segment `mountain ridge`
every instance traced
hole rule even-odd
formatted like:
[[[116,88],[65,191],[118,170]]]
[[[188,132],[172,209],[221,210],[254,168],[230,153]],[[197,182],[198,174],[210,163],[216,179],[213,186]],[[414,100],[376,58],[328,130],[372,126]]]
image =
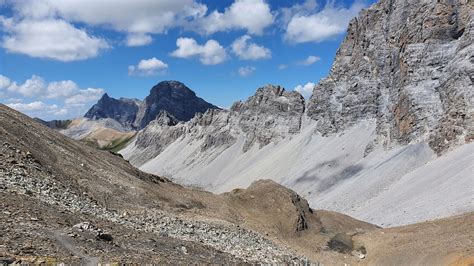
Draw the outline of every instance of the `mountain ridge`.
[[[118,99],[112,98],[105,93],[98,102],[87,111],[84,117],[94,120],[109,118],[116,120],[125,127],[132,130],[138,130],[143,128],[151,122],[163,110],[168,112],[180,121],[188,121],[197,113],[202,113],[209,109],[219,109],[218,107],[211,104],[196,96],[195,92],[179,81],[162,81],[151,88],[149,95],[142,101],[135,99],[122,98]]]

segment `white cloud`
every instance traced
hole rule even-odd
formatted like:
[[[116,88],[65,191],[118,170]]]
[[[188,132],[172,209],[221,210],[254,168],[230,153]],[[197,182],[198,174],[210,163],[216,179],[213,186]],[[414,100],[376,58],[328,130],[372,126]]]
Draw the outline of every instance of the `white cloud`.
[[[34,101],[36,102],[26,103],[28,104],[22,103],[14,103],[6,104],[10,107],[14,109],[22,112],[27,111],[40,111],[56,109],[57,107],[57,105],[48,105],[43,102],[39,101]]]
[[[32,117],[45,116],[63,116],[68,114],[68,110],[64,108],[60,108],[58,105],[54,104],[50,105],[40,101],[35,101],[30,103],[13,103],[5,104],[9,107]]]
[[[245,60],[256,60],[260,59],[271,58],[271,51],[267,48],[263,46],[260,46],[254,43],[250,42],[251,38],[249,35],[245,35],[235,40],[232,44],[232,50],[240,59]]]
[[[77,91],[75,94],[65,99],[64,103],[67,105],[78,106],[84,106],[85,104],[94,102],[98,100],[105,92],[105,90],[100,88],[88,88],[86,89]]]
[[[62,119],[69,115],[69,119],[74,116],[82,116],[92,103],[96,102],[105,92],[105,89],[95,88],[79,89],[79,86],[74,82],[70,80],[58,81],[51,82],[47,84],[42,77],[34,75],[19,86],[16,81],[12,81],[7,77],[0,75],[0,82],[5,81],[9,81],[9,85],[4,92],[0,92],[0,99],[9,106],[32,117],[40,117],[44,119]]]
[[[321,60],[321,58],[317,56],[311,56],[313,55],[309,56],[304,60],[298,62],[299,65],[303,65],[308,66],[313,64]]]
[[[7,32],[3,39],[2,45],[8,52],[24,54],[34,57],[52,59],[66,62],[69,61],[81,60],[97,56],[101,50],[110,47],[105,40],[89,35],[85,30],[76,28],[71,24],[63,20],[57,19],[32,20],[28,19],[17,21],[4,19],[2,22],[4,30]]]
[[[329,1],[324,7],[323,9],[318,12],[315,11],[317,6],[316,4],[313,5],[314,9],[310,14],[307,9],[295,9],[287,13],[294,13],[287,23],[286,30],[284,37],[287,41],[294,43],[313,42],[319,42],[330,39],[345,32],[348,24],[351,19],[357,15],[364,6],[360,1],[356,1],[348,8],[335,6],[334,1]],[[311,3],[315,1],[308,1]]]
[[[10,86],[11,82],[9,78],[2,75],[0,75],[0,89],[4,89]]]
[[[197,21],[198,26],[193,29],[197,30],[206,34],[210,34],[221,31],[226,31],[236,29],[245,29],[250,34],[261,35],[266,27],[271,26],[274,22],[274,17],[270,9],[270,6],[263,0],[236,0],[232,5],[225,9],[223,13],[219,12],[216,10],[205,17],[198,20]]]
[[[194,39],[190,38],[178,38],[176,42],[178,48],[169,55],[180,58],[184,58],[199,57],[202,64],[209,65],[213,65],[221,63],[226,60],[227,54],[224,48],[217,41],[213,40],[209,40],[203,45],[199,45]]]
[[[302,85],[298,85],[293,89],[296,91],[300,93],[304,98],[308,99],[312,94],[314,88],[316,84],[311,82],[306,83],[308,84]]]
[[[10,98],[5,100],[7,101],[5,102],[10,103],[19,103],[23,102],[23,99],[17,98]]]
[[[243,77],[246,77],[252,74],[256,69],[255,67],[251,66],[243,66],[245,67],[240,67],[238,70],[239,75]]]
[[[140,62],[135,66],[132,65],[128,67],[128,74],[130,75],[147,76],[151,76],[164,73],[164,72],[168,67],[168,65],[162,61],[154,57],[153,58],[140,60]]]
[[[99,25],[108,27],[118,31],[130,33],[164,33],[171,28],[184,24],[185,22],[195,18],[204,16],[207,10],[206,6],[193,0],[176,0],[168,1],[146,0],[136,0],[132,1],[128,0],[70,0],[66,1],[62,0],[30,0],[25,2],[22,6],[27,6],[32,2],[40,1],[54,9],[60,16],[70,21],[81,22],[93,25]]]
[[[279,66],[278,64],[278,69],[281,70],[283,70],[287,68],[288,66],[285,64],[280,64]]]
[[[75,93],[79,88],[77,84],[74,82],[70,80],[66,80],[64,81],[60,81],[48,83],[47,90],[46,98],[57,98],[68,97]]]
[[[126,42],[127,46],[133,47],[140,46],[148,45],[148,44],[152,43],[153,40],[151,36],[146,34],[140,33],[136,34],[131,34],[127,35],[127,39]]]
[[[7,89],[10,93],[14,93],[19,94],[26,97],[33,97],[38,96],[43,94],[46,86],[43,78],[35,75],[33,75],[30,79],[26,80],[23,84],[19,85],[18,86],[16,82],[11,83],[8,87]]]

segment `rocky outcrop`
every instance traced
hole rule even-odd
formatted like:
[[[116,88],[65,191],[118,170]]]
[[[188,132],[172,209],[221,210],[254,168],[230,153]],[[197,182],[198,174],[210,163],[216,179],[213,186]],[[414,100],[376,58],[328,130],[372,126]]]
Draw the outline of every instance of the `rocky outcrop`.
[[[175,121],[187,121],[194,117],[197,113],[203,113],[209,109],[220,109],[196,96],[196,94],[182,83],[177,81],[164,81],[159,83],[151,89],[150,94],[142,101],[135,99],[130,99],[124,98],[116,99],[109,97],[106,93],[85,115],[85,117],[94,120],[109,118],[117,121],[126,128],[138,130],[144,128],[152,121],[161,115],[164,110]]]
[[[308,116],[317,121],[317,130],[324,135],[342,131],[364,119],[375,119],[377,124],[378,142],[388,147],[396,145],[429,140],[430,145],[436,152],[440,153],[457,144],[471,141],[473,135],[474,113],[474,89],[473,2],[465,0],[439,1],[396,0],[383,0],[362,12],[359,16],[351,21],[346,37],[338,51],[329,76],[317,85],[308,105]]]
[[[113,119],[117,121],[123,126],[127,128],[133,128],[133,123],[135,120],[139,107],[141,104],[140,100],[122,98],[118,99],[110,98],[106,92],[99,101],[88,110],[84,117],[94,120],[109,118]]]
[[[301,127],[301,121],[305,108],[305,103],[304,99],[298,92],[294,91],[289,92],[278,86],[269,85],[258,89],[255,95],[251,97],[245,102],[237,102],[231,107],[231,111],[239,114],[238,124],[246,136],[246,140],[244,146],[244,152],[252,147],[254,143],[259,143],[260,147],[264,146],[275,140],[293,134],[298,133]]]
[[[194,117],[198,113],[203,113],[209,109],[219,109],[218,107],[211,104],[196,96],[196,94],[181,82],[175,81],[163,81],[154,86],[151,90],[149,96],[146,97],[143,103],[140,107],[134,124],[135,128],[143,128],[153,121],[162,110],[166,111],[180,121],[187,121]]]

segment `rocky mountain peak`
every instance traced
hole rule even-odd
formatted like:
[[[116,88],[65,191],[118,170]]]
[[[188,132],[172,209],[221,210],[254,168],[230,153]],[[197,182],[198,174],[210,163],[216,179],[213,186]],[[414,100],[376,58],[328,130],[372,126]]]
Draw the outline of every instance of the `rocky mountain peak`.
[[[160,82],[151,89],[150,94],[151,95],[169,95],[180,94],[192,96],[196,96],[195,92],[190,89],[184,84],[181,82],[173,80],[169,81],[164,81]]]
[[[149,96],[145,97],[144,104],[140,108],[137,114],[137,117],[134,123],[136,128],[143,128],[156,118],[160,111],[164,110],[175,117],[178,121],[187,121],[194,117],[198,113],[203,113],[209,109],[219,109],[217,106],[213,105],[198,97],[196,95],[192,90],[182,83],[177,81],[163,81],[154,86],[151,90]]]
[[[96,120],[106,118],[111,118],[116,120],[127,129],[142,129],[158,117],[164,122],[169,123],[177,123],[177,121],[187,121],[194,117],[197,113],[203,113],[209,109],[220,109],[196,96],[195,92],[190,89],[184,84],[178,81],[162,81],[153,87],[148,95],[143,102],[139,100],[124,98],[117,99],[110,97],[106,92],[98,101],[85,115],[86,118]],[[167,113],[160,113],[165,110]]]
[[[95,120],[107,118],[111,118],[119,122],[123,126],[130,129],[133,128],[133,123],[135,119],[136,115],[138,111],[140,102],[127,99],[117,99],[110,97],[106,92],[99,100],[96,104],[91,107],[85,115],[84,117]]]
[[[298,113],[304,112],[305,101],[302,95],[295,91],[286,91],[282,86],[268,85],[257,89],[256,93],[252,96],[248,98],[245,102],[240,101],[233,104],[230,111],[239,112],[244,112],[249,110],[258,111],[273,111],[278,114],[279,113],[285,113],[290,111],[294,111]]]
[[[109,95],[107,94],[109,93],[104,93],[100,99],[98,100],[101,101],[106,101],[110,99]]]
[[[161,110],[157,116],[154,121],[151,122],[155,124],[155,125],[164,126],[173,126],[179,123],[179,119],[178,121],[175,117],[165,110]]]

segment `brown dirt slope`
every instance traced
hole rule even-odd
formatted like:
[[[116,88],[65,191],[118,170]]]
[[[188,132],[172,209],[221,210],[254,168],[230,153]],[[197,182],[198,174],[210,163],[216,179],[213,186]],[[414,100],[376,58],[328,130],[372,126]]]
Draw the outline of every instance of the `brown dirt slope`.
[[[399,227],[378,230],[355,236],[353,241],[366,247],[367,253],[365,263],[372,265],[474,265],[474,213],[468,213],[463,215]]]

